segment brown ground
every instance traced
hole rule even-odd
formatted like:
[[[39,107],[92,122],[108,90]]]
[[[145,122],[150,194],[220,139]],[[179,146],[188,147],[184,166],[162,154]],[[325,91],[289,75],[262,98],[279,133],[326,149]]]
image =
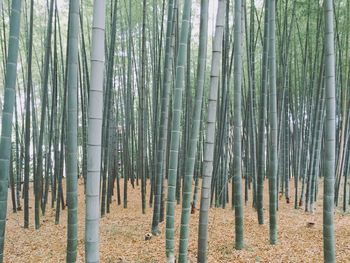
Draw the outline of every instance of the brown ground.
[[[293,204],[286,204],[284,197],[280,202],[280,209],[278,213],[278,244],[274,246],[269,244],[268,223],[268,192],[265,190],[265,225],[258,226],[256,212],[250,205],[245,207],[244,212],[245,249],[237,252],[234,248],[234,214],[229,205],[225,210],[220,208],[212,208],[210,214],[208,262],[323,262],[322,237],[322,201],[320,197],[314,215],[307,214],[302,210],[295,210]],[[161,224],[162,236],[154,237],[149,241],[145,241],[143,236],[150,231],[152,215],[152,209],[148,208],[145,216],[141,212],[140,187],[133,189],[129,186],[129,197],[128,208],[124,209],[114,201],[111,207],[111,213],[101,219],[101,262],[165,262],[164,222]],[[35,230],[33,226],[34,217],[32,205],[29,229],[23,229],[23,211],[13,214],[11,210],[11,204],[9,200],[5,248],[5,262],[21,263],[26,262],[65,262],[66,230],[66,210],[63,211],[60,225],[54,225],[54,210],[50,209],[42,220],[41,229]],[[350,262],[350,216],[337,212],[336,217],[336,250],[338,262]],[[79,221],[78,262],[84,262],[84,217],[85,211],[82,180],[79,184]],[[191,262],[196,262],[198,218],[199,214],[197,211],[191,218],[191,231],[189,251]],[[181,206],[176,206],[176,242],[178,242],[179,232],[180,212]],[[316,222],[312,228],[307,227],[307,222]],[[294,200],[292,195],[290,200]]]

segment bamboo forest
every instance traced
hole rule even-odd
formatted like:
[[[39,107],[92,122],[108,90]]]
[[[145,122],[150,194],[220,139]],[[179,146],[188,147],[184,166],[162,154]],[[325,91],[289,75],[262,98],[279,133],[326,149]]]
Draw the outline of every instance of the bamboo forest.
[[[98,262],[109,263],[153,263],[308,262],[350,262],[350,118],[350,0],[53,0],[0,0],[0,263]]]

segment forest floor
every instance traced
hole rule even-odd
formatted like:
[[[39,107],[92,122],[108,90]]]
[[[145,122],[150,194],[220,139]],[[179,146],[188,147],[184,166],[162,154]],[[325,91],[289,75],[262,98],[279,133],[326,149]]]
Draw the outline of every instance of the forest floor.
[[[301,209],[294,209],[293,183],[291,187],[291,203],[287,204],[284,197],[280,199],[278,215],[278,245],[269,245],[268,194],[266,181],[264,199],[264,210],[265,225],[258,225],[256,212],[251,205],[251,201],[244,208],[244,227],[245,249],[238,251],[234,249],[234,213],[231,209],[231,204],[227,205],[227,209],[217,208],[211,208],[209,215],[209,234],[208,263],[221,262],[323,262],[322,223],[322,197],[318,200],[314,214],[306,213]],[[152,216],[152,209],[148,207],[145,215],[141,213],[140,185],[134,189],[130,186],[128,190],[128,209],[116,205],[115,196],[110,212],[100,220],[101,246],[101,262],[110,263],[117,263],[165,262],[165,223],[161,223],[162,234],[157,237],[152,237],[150,241],[145,241],[145,234],[150,232]],[[30,219],[30,229],[23,229],[23,210],[12,214],[12,205],[9,194],[8,214],[5,243],[5,256],[4,261],[13,263],[40,262],[65,262],[66,232],[67,209],[62,211],[60,224],[55,226],[55,209],[48,209],[46,216],[41,217],[41,226],[39,230],[34,230],[34,207],[33,200],[31,200]],[[350,262],[350,215],[337,211],[335,216],[336,248],[337,262]],[[84,193],[83,181],[79,180],[79,204],[78,215],[79,219],[78,244],[78,262],[84,262],[84,234],[85,216]],[[199,211],[191,215],[189,251],[190,262],[196,262],[198,221]],[[178,242],[179,238],[181,206],[176,205],[176,251],[178,251]],[[315,223],[312,227],[307,226],[309,222]]]

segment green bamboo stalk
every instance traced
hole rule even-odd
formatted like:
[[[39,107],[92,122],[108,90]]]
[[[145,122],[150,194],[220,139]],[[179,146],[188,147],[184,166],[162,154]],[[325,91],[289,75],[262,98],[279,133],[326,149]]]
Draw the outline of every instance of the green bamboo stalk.
[[[173,7],[174,3],[173,0],[169,0],[168,3],[167,26],[166,31],[166,41],[165,48],[163,86],[161,93],[161,107],[159,129],[159,134],[157,146],[156,167],[156,185],[155,189],[153,213],[152,226],[152,235],[159,235],[160,231],[158,225],[160,221],[161,199],[162,185],[164,172],[165,160],[165,150],[167,142],[167,129],[168,123],[169,101],[169,96],[171,73],[171,64],[173,57],[173,49],[172,45],[173,39],[173,14],[174,12]]]
[[[77,177],[78,179],[77,170],[78,166],[77,145],[77,102],[78,70],[78,54],[79,8],[79,0],[72,0],[69,5],[69,21],[68,40],[67,87],[68,91],[67,96],[67,109],[68,113],[67,118],[67,142],[66,147],[67,155],[66,153],[67,161],[66,171],[67,177],[67,204],[68,208],[67,247],[66,262],[76,262],[77,252],[78,230],[77,223],[77,211],[78,207],[77,198]]]
[[[139,118],[140,122],[139,125],[139,159],[138,161],[140,165],[139,170],[141,181],[141,199],[142,213],[145,214],[146,212],[146,166],[147,156],[146,151],[147,145],[145,133],[146,133],[145,117],[146,113],[146,104],[145,100],[146,92],[146,35],[146,19],[147,1],[143,0],[142,9],[143,7],[142,17],[141,56],[141,61],[143,62],[141,65],[141,77],[139,105],[139,112],[140,116]]]
[[[52,194],[51,203],[51,208],[53,208],[57,197],[56,193],[58,178],[58,165],[59,167],[58,152],[59,127],[58,116],[58,90],[58,74],[54,74],[52,77],[53,87],[52,103],[53,107],[53,113],[51,117],[53,120],[53,151],[54,151],[53,155],[54,163],[53,174],[51,182],[51,196]],[[57,11],[55,6],[54,32],[54,38],[53,42],[54,44],[53,53],[53,71],[58,73],[58,63],[57,40]]]
[[[277,172],[278,166],[277,143],[278,138],[277,131],[277,112],[276,79],[276,68],[275,33],[276,29],[275,6],[275,0],[271,0],[269,3],[269,63],[270,67],[269,72],[270,96],[269,98],[270,104],[269,110],[270,134],[270,148],[269,173],[270,171],[269,180],[269,205],[270,227],[270,243],[274,245],[277,243],[277,201]]]
[[[208,102],[206,138],[204,148],[202,185],[199,220],[198,243],[198,256],[197,263],[203,263],[207,262],[207,258],[208,228],[209,204],[210,198],[212,174],[213,170],[214,145],[215,135],[215,128],[217,108],[217,101],[220,70],[220,61],[222,49],[222,43],[225,21],[225,11],[226,5],[225,0],[218,0],[218,9],[216,19],[216,23],[215,34],[213,42],[212,53],[210,87]]]
[[[195,99],[192,116],[192,123],[190,133],[190,143],[185,160],[185,171],[183,184],[181,224],[180,234],[179,255],[179,263],[187,262],[189,235],[189,223],[192,187],[192,182],[195,165],[195,161],[197,154],[198,141],[201,123],[202,102],[205,77],[206,58],[207,50],[208,17],[208,12],[209,0],[201,0],[199,43],[197,73],[196,90]]]
[[[242,86],[242,17],[242,0],[235,0],[235,17],[234,40],[234,96],[234,165],[234,195],[235,217],[235,245],[236,249],[240,250],[244,247],[243,234],[243,212],[242,189],[241,155],[241,131],[242,127],[241,106],[241,100],[242,96],[241,92]]]
[[[11,10],[9,40],[5,78],[5,85],[2,115],[2,126],[0,142],[0,220],[0,262],[3,262],[4,248],[4,241],[6,221],[7,204],[8,182],[10,163],[12,128],[12,124],[13,110],[15,102],[15,92],[17,69],[17,64],[19,44],[20,19],[21,13],[21,0],[12,0]]]
[[[263,46],[262,61],[261,84],[260,110],[259,121],[259,144],[258,164],[259,170],[257,178],[257,206],[258,220],[259,224],[264,224],[263,201],[263,192],[265,172],[265,148],[266,142],[265,133],[265,129],[267,114],[266,107],[267,109],[267,90],[268,68],[268,57],[269,31],[268,21],[269,17],[268,10],[269,0],[265,0],[264,30]]]
[[[191,8],[192,0],[185,0],[183,7],[180,36],[176,63],[176,75],[173,99],[172,118],[170,145],[168,184],[166,220],[166,253],[168,262],[175,262],[174,247],[174,234],[175,230],[174,226],[175,220],[175,200],[176,180],[178,165],[178,161],[179,145],[181,133],[181,126],[180,128],[182,113],[182,108],[183,90],[185,86],[185,72],[187,52],[187,44],[189,35],[189,31],[191,14]]]
[[[105,53],[104,49],[105,25],[105,0],[95,0],[93,10],[92,42],[91,53],[91,83],[88,108],[88,168],[86,186],[86,215],[85,224],[86,228],[85,237],[85,252],[86,262],[99,262],[99,217],[100,215],[99,202],[101,163],[101,145],[102,129],[103,107],[103,85],[104,69]]]
[[[34,2],[35,1],[31,0],[30,5],[29,33],[28,52],[27,62],[28,66],[27,73],[27,79],[25,107],[26,114],[25,119],[25,149],[24,172],[24,228],[29,228],[29,188],[30,166],[29,168],[30,162],[30,105],[31,99],[30,95],[32,86],[32,54],[33,32],[33,14]]]
[[[57,143],[58,145],[60,140],[59,150],[57,146],[57,177],[58,183],[57,190],[56,203],[55,224],[59,224],[61,206],[62,206],[62,210],[66,208],[64,202],[62,184],[65,149],[64,144],[65,146],[66,131],[67,113],[66,115],[67,107],[67,74],[63,74],[67,68],[68,59],[65,60],[65,68],[63,61],[64,61],[63,56],[62,40],[60,26],[59,14],[56,5],[55,13],[57,21],[58,32],[59,36],[60,53],[61,61],[62,61],[61,66],[61,72],[62,72],[61,76],[64,75],[63,80],[61,80],[63,84],[63,93],[61,96],[61,104],[62,102],[61,111],[61,123],[60,127],[57,127]],[[59,139],[59,130],[61,131]]]
[[[13,147],[11,150],[10,161],[10,163],[9,182],[11,190],[11,195],[12,207],[13,213],[15,213],[17,212],[16,205],[15,186],[14,183],[14,162],[13,158],[15,154],[14,149]]]
[[[13,110],[15,102],[15,92],[17,69],[18,48],[21,12],[21,8],[22,0],[13,0],[11,6],[10,29],[9,41],[5,77],[5,89],[3,103],[1,130],[0,147],[0,212],[0,262],[3,262],[4,250],[4,244],[6,220],[7,202],[8,181],[10,164],[11,144]]]
[[[15,182],[16,186],[16,193],[17,207],[17,211],[21,211],[22,210],[21,203],[20,199],[21,199],[20,195],[21,189],[22,172],[23,170],[22,168],[24,152],[24,148],[23,143],[24,145],[24,140],[20,141],[20,133],[19,129],[18,112],[16,105],[15,108],[15,115],[16,121],[15,125],[16,131],[16,178]],[[24,125],[22,125],[22,134],[24,134]],[[22,119],[22,123],[24,123],[23,119],[24,117]]]
[[[114,82],[113,84],[114,76],[115,44],[116,34],[117,12],[118,3],[119,2],[115,1],[113,9],[111,32],[110,41],[107,70],[107,79],[106,90],[108,90],[108,95],[106,95],[108,102],[108,107],[104,108],[107,112],[107,117],[108,119],[106,125],[106,138],[104,138],[105,144],[105,162],[103,166],[105,170],[102,172],[106,175],[108,171],[108,189],[112,188],[111,182],[115,179],[112,179],[113,175],[110,168],[113,166],[113,161],[112,156],[114,145],[111,141],[114,136],[113,132],[114,114],[114,96],[115,98],[114,89]],[[107,213],[109,213],[109,200],[108,202],[109,194],[109,190],[107,190]],[[105,202],[102,200],[101,211],[104,210],[104,206]]]
[[[325,154],[324,177],[324,188],[323,211],[323,233],[324,255],[324,261],[328,263],[336,261],[335,256],[334,216],[334,187],[335,165],[335,144],[336,134],[335,130],[336,124],[336,101],[335,64],[334,43],[333,20],[333,0],[324,0],[325,35],[324,41],[325,47],[325,59],[326,99],[326,109],[325,132]]]
[[[84,83],[80,87],[81,104],[82,124],[82,175],[84,179],[84,192],[86,191],[86,187],[87,165],[87,104],[88,98],[87,94],[89,90],[89,75],[87,63],[88,60],[86,52],[84,29],[83,17],[82,13],[84,13],[82,7],[80,11],[81,42],[81,46],[82,68],[82,73],[80,77],[81,82]]]

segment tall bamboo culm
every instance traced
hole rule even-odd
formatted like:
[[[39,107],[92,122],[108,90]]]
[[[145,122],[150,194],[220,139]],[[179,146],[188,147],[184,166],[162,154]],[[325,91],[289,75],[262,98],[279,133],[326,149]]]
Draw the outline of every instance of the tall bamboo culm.
[[[103,82],[104,72],[105,52],[104,48],[105,28],[105,0],[95,0],[93,8],[92,42],[91,53],[91,82],[88,109],[88,134],[87,155],[88,161],[86,185],[86,215],[85,224],[86,228],[85,237],[85,252],[86,262],[99,262],[99,229],[100,207],[100,194],[101,152],[102,124],[103,112]]]
[[[10,25],[9,39],[5,78],[5,85],[2,115],[2,125],[0,143],[0,262],[3,262],[4,241],[5,235],[7,204],[8,182],[10,163],[11,148],[12,126],[13,112],[15,101],[15,91],[17,71],[17,64],[19,44],[20,19],[21,15],[21,8],[22,0],[13,0],[11,8]]]
[[[324,3],[325,29],[325,63],[326,97],[326,108],[325,131],[325,153],[324,176],[324,188],[323,211],[323,233],[324,255],[324,261],[328,263],[335,262],[335,247],[334,224],[334,181],[335,173],[336,127],[336,100],[335,96],[336,92],[335,73],[335,62],[333,22],[333,0],[325,0]]]
[[[77,171],[78,165],[77,140],[77,103],[78,71],[78,54],[79,18],[79,0],[71,0],[69,3],[69,26],[68,35],[67,78],[67,108],[68,112],[67,119],[67,142],[66,146],[67,158],[66,170],[67,178],[67,205],[68,209],[67,236],[67,253],[66,262],[76,262],[77,258],[78,233],[78,222],[77,218],[78,214],[77,211],[78,207],[77,196],[77,181],[78,175]]]
[[[224,32],[226,5],[225,0],[218,0],[218,9],[216,19],[216,25],[212,51],[210,87],[208,99],[206,138],[204,147],[203,166],[203,171],[202,186],[200,206],[198,241],[198,254],[197,263],[203,263],[207,262],[208,231],[208,227],[209,207],[211,191],[211,186],[213,167],[214,150],[215,130],[217,107],[217,99],[220,74],[220,63],[222,48],[222,41]]]

